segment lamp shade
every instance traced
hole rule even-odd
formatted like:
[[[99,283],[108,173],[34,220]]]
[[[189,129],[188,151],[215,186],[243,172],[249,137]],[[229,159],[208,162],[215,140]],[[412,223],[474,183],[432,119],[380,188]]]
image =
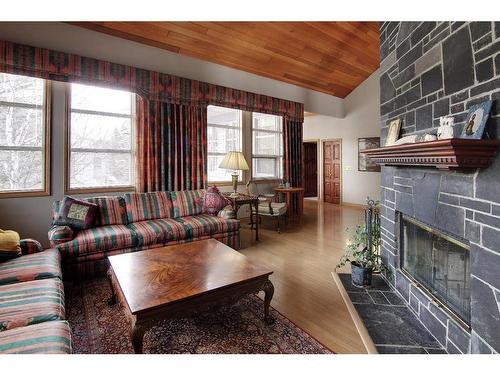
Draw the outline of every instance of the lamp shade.
[[[236,151],[229,151],[225,156],[221,163],[220,162],[219,168],[227,169],[232,170],[246,170],[250,169],[246,161],[242,152]]]

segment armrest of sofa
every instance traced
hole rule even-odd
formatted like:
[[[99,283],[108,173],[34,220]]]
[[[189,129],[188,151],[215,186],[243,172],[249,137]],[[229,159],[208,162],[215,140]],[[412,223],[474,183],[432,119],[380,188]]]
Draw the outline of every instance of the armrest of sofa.
[[[48,233],[48,237],[51,247],[52,247],[65,242],[70,241],[74,238],[75,233],[71,227],[67,226],[54,225],[50,229]]]
[[[20,245],[22,253],[22,255],[25,255],[37,253],[43,251],[43,247],[42,247],[41,243],[33,239],[24,239],[20,240]]]

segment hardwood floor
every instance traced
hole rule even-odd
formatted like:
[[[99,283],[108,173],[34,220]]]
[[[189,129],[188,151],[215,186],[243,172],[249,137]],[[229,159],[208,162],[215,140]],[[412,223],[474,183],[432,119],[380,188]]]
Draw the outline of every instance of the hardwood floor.
[[[275,221],[269,218],[263,218],[260,234],[260,241],[256,242],[245,221],[242,221],[242,253],[254,260],[262,263],[274,270],[274,274],[270,277],[276,289],[271,305],[276,309],[327,347],[337,353],[367,353],[365,348],[331,274],[344,250],[346,241],[350,235],[345,228],[352,228],[363,220],[363,212],[361,208],[334,205],[307,199],[304,202],[304,215],[300,222],[290,223],[279,235],[275,229]]]

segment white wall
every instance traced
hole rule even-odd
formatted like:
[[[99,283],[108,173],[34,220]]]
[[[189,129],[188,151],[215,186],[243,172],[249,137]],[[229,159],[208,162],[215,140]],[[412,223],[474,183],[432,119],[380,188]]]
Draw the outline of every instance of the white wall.
[[[306,111],[337,117],[344,117],[344,100],[340,98],[238,70],[220,65],[176,54],[171,52],[75,26],[57,22],[0,22],[0,39],[39,47],[48,48],[56,50],[128,65],[202,81],[303,103]]]
[[[379,74],[378,69],[350,94],[345,100],[346,116],[342,119],[318,114],[306,117],[304,123],[304,140],[311,140],[342,139],[342,161],[343,165],[342,174],[342,187],[343,195],[342,199],[343,203],[364,204],[367,196],[380,200],[380,172],[358,172],[358,138],[365,137],[380,137],[380,99]],[[319,169],[318,178],[322,181],[323,177],[322,154],[322,142],[318,152]],[[323,198],[323,186],[320,182],[320,197]]]

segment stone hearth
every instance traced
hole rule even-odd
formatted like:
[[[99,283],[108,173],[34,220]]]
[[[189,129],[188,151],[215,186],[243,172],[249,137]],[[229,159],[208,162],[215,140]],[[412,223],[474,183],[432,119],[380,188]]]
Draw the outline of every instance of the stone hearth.
[[[405,302],[379,275],[373,275],[373,284],[371,288],[360,288],[353,286],[350,274],[338,274],[342,284],[364,324],[378,352],[382,354],[445,354],[446,352],[440,344],[429,332],[417,318]]]

